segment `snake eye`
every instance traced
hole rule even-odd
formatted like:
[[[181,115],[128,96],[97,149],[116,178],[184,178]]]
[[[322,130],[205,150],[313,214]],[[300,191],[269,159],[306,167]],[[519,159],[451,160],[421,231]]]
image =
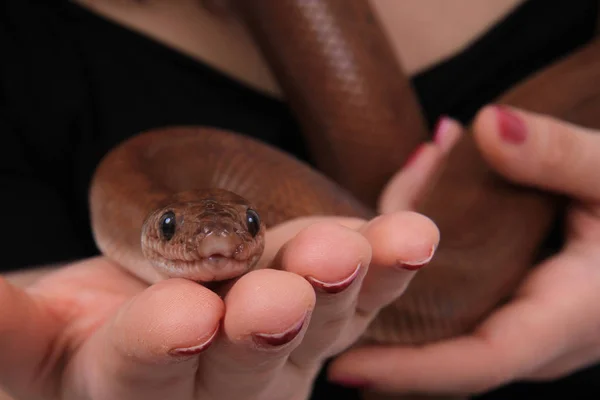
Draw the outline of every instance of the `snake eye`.
[[[168,241],[174,236],[176,228],[176,220],[174,212],[168,211],[161,216],[159,224],[160,232],[164,239]]]
[[[258,213],[254,210],[250,208],[246,210],[246,213],[247,225],[249,233],[254,237],[257,235],[260,230],[260,219]]]

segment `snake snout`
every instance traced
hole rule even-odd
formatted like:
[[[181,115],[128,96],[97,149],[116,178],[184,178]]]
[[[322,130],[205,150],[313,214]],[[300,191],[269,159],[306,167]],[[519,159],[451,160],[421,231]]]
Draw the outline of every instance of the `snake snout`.
[[[241,239],[234,233],[226,231],[222,231],[218,232],[214,232],[199,239],[197,246],[197,250],[198,254],[201,258],[208,259],[216,257],[221,257],[230,258],[234,256],[242,243]]]

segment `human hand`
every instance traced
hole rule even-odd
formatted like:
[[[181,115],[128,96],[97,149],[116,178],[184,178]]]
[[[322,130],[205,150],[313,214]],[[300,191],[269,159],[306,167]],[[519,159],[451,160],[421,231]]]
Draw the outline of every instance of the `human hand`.
[[[353,344],[379,309],[401,294],[415,272],[412,268],[424,264],[430,259],[437,244],[439,232],[430,220],[416,213],[402,212],[379,217],[369,222],[347,218],[309,218],[294,220],[268,230],[262,266],[274,268],[253,271],[242,277],[221,297],[201,285],[183,279],[170,279],[149,287],[108,259],[94,258],[69,265],[46,275],[24,290],[0,278],[0,373],[0,385],[17,398],[60,399],[213,399],[306,399],[316,375],[325,359]]]
[[[457,121],[445,116],[440,118],[435,128],[432,141],[423,143],[415,149],[403,167],[391,178],[383,189],[378,200],[378,210],[382,215],[402,210],[409,210],[414,208],[415,204],[429,184],[450,151],[461,136],[463,128]]]
[[[329,378],[339,382],[359,382],[378,390],[400,393],[414,392],[436,394],[477,394],[516,380],[549,380],[558,378],[595,363],[600,359],[600,314],[596,311],[600,298],[600,187],[596,174],[600,167],[600,138],[597,131],[582,128],[548,117],[503,107],[490,107],[482,109],[474,122],[474,134],[480,150],[492,166],[505,177],[517,183],[567,195],[572,199],[567,210],[565,244],[560,253],[542,262],[523,281],[511,302],[497,310],[470,334],[421,347],[397,347],[377,346],[358,348],[341,355],[330,367]]]

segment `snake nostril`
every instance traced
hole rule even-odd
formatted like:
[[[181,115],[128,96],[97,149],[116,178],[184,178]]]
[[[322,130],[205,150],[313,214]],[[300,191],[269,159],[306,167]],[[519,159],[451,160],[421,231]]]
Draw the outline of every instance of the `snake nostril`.
[[[196,235],[203,236],[201,237],[208,236],[216,236],[225,237],[231,235],[235,230],[227,224],[223,223],[210,222],[204,224],[196,230]]]

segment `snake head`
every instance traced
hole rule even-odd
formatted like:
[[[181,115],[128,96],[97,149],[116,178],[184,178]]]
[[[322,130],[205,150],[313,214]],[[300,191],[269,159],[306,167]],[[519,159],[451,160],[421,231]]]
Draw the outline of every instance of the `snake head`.
[[[170,278],[176,277],[189,279],[200,282],[220,281],[235,278],[253,269],[260,258],[264,249],[265,226],[261,221],[258,213],[247,200],[231,192],[218,189],[210,189],[176,194],[167,204],[152,211],[145,220],[142,229],[141,242],[143,254],[160,273]]]

